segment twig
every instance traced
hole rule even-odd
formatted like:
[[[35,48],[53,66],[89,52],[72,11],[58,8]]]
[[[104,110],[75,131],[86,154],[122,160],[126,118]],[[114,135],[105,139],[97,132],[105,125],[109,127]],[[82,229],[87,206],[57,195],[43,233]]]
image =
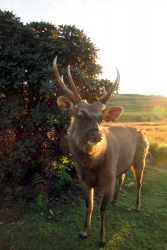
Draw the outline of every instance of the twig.
[[[8,232],[10,232],[21,227],[24,223],[23,221],[20,225],[14,228],[9,230]]]

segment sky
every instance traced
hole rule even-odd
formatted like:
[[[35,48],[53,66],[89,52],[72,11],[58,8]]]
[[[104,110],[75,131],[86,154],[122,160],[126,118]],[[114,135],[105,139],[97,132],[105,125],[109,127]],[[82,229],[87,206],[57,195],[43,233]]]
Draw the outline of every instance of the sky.
[[[85,34],[90,37],[91,41],[98,50],[98,62],[103,68],[103,74],[101,78],[107,79],[114,81],[116,77],[116,66],[120,73],[120,89],[119,93],[142,94],[150,95],[150,94],[167,96],[167,8],[167,0],[4,0],[0,0],[0,8],[2,11],[7,10],[12,11],[22,22],[27,23],[34,21],[43,21],[58,25],[74,25],[79,29],[83,29]]]

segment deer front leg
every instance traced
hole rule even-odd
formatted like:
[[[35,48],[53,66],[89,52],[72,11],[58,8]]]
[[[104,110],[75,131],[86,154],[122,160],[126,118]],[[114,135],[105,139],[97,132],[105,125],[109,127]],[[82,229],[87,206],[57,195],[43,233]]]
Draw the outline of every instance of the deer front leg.
[[[104,220],[107,206],[109,202],[110,198],[112,195],[113,194],[115,181],[113,181],[112,186],[106,187],[104,188],[106,189],[103,189],[102,199],[100,207],[100,237],[99,244],[100,246],[104,246],[105,242],[105,235]]]
[[[90,229],[91,219],[93,208],[94,191],[94,189],[88,186],[83,186],[85,199],[86,205],[86,216],[84,229],[80,234],[79,236],[82,240],[83,239],[87,238],[87,235]]]

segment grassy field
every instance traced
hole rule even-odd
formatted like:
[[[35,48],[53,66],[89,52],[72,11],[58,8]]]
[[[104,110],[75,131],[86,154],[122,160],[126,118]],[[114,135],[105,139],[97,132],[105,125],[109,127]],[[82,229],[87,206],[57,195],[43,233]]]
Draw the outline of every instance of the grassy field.
[[[107,107],[114,106],[121,106],[124,108],[124,112],[122,116],[119,119],[120,122],[132,122],[139,121],[144,122],[149,121],[156,122],[154,121],[166,120],[167,112],[167,98],[166,98],[162,96],[156,96],[152,95],[148,96],[142,95],[131,95],[127,94],[117,95],[115,94],[113,98],[111,98],[107,105]]]
[[[127,99],[131,100],[131,104],[124,101],[121,94],[121,97],[116,96],[113,102],[115,106],[123,106],[129,115],[125,114],[124,117],[127,125],[127,120],[132,125],[138,126],[146,130],[150,144],[150,150],[144,175],[141,199],[141,212],[135,213],[136,185],[128,186],[129,183],[135,181],[131,170],[126,175],[125,181],[119,194],[117,207],[109,204],[106,215],[105,223],[106,233],[106,244],[104,248],[98,248],[99,226],[99,206],[100,194],[97,190],[95,194],[94,209],[90,234],[87,239],[83,240],[78,239],[78,235],[83,228],[85,216],[85,204],[80,190],[74,191],[70,189],[67,193],[63,194],[61,198],[56,200],[47,208],[40,206],[40,214],[36,208],[25,207],[23,212],[23,204],[19,204],[13,201],[12,207],[16,207],[16,210],[11,212],[10,207],[6,208],[3,207],[0,211],[0,219],[3,223],[0,227],[0,249],[5,250],[72,250],[92,250],[96,249],[113,250],[167,250],[167,135],[166,112],[165,108],[162,116],[155,115],[160,119],[155,118],[153,110],[154,106],[148,109],[150,99],[156,101],[159,106],[165,107],[167,100],[161,97],[149,96],[127,95]],[[153,117],[155,120],[151,122],[132,122],[136,116]],[[54,216],[51,214],[50,209],[54,212]],[[119,124],[123,121],[123,117]]]

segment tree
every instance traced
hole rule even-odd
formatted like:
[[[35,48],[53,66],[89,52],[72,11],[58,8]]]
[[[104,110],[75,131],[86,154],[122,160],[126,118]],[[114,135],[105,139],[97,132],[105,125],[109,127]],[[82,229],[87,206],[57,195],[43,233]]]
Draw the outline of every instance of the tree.
[[[94,45],[82,30],[77,29],[75,26],[62,25],[58,26],[48,23],[42,22],[34,22],[24,25],[12,12],[6,11],[4,12],[0,11],[0,112],[0,161],[1,165],[0,172],[0,177],[10,179],[14,181],[23,182],[27,173],[34,172],[38,169],[39,172],[50,162],[57,159],[58,155],[64,154],[69,151],[65,149],[68,124],[59,113],[56,102],[56,98],[62,94],[61,90],[54,76],[52,63],[56,55],[58,58],[58,62],[59,72],[64,76],[64,80],[68,86],[67,69],[67,65],[71,65],[71,72],[75,82],[79,89],[80,95],[89,101],[93,101],[99,97],[102,93],[103,82],[98,80],[98,76],[102,73],[102,67],[96,63],[97,57],[97,50]],[[112,84],[107,80],[106,89]]]

